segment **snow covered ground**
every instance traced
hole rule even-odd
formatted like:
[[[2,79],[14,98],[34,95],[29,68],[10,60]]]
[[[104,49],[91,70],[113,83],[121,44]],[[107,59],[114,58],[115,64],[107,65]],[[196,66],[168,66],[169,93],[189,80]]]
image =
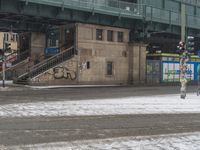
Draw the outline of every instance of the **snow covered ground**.
[[[8,118],[17,117],[23,118],[21,117],[54,116],[70,116],[105,115],[134,114],[142,114],[183,113],[200,113],[200,97],[196,96],[196,93],[190,93],[185,100],[180,99],[180,95],[162,95],[143,97],[130,97],[114,99],[103,99],[89,100],[71,101],[67,98],[52,102],[46,102],[44,101],[32,103],[26,103],[12,104],[0,105],[0,117]],[[175,134],[150,136],[130,137],[115,138],[105,139],[87,140],[81,141],[63,142],[53,143],[45,143],[33,145],[26,145],[6,146],[0,145],[0,150],[68,150],[200,150],[200,132],[196,132],[194,133]]]
[[[119,138],[105,139],[92,140],[78,141],[69,142],[49,143],[32,145],[28,145],[24,146],[24,145],[19,146],[1,147],[0,145],[0,149],[5,150],[9,149],[10,150],[63,150],[199,150],[200,148],[200,133],[197,132],[195,133],[175,134],[167,135],[152,136],[128,137]]]
[[[13,84],[13,81],[11,80],[5,80],[5,84]],[[0,85],[2,85],[3,81],[1,79],[0,81]]]
[[[61,88],[70,88],[75,87],[73,88],[77,87],[79,88],[82,87],[112,87],[121,86],[119,85],[61,85],[47,86],[31,86],[27,85],[25,86],[33,89],[46,89]]]
[[[67,98],[59,101],[50,102],[46,102],[24,103],[14,104],[0,105],[0,117],[28,117],[47,116],[51,117],[52,116],[71,116],[104,115],[108,115],[131,114],[144,114],[167,113],[200,113],[200,98],[195,93],[187,94],[186,100],[180,99],[179,95],[162,95],[158,96],[140,97],[132,97],[113,99],[103,99],[89,100],[71,101]]]

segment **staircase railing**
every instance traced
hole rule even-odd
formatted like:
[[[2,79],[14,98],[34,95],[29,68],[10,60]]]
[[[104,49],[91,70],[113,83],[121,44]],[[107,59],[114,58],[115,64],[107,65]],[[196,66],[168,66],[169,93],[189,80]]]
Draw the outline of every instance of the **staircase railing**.
[[[19,54],[18,53],[16,60],[12,62],[12,65],[15,65],[24,60],[28,58],[29,54],[29,52],[31,51],[27,50],[23,52]]]
[[[8,68],[5,69],[5,71],[7,71],[11,70],[16,67],[16,66],[25,62],[26,62],[26,58],[27,59],[29,55],[29,51],[28,50],[23,52],[22,53],[17,55],[17,52],[12,53],[6,56],[7,57],[6,62],[11,62],[12,64],[12,66]],[[0,76],[2,73],[2,71],[0,71]],[[13,57],[10,56],[14,55],[13,56]]]
[[[28,78],[32,78],[42,73],[63,62],[73,57],[75,53],[74,47],[70,47],[72,48],[67,49],[60,53],[55,55],[54,56],[39,63],[29,68],[25,73],[18,77],[19,80],[27,80]]]

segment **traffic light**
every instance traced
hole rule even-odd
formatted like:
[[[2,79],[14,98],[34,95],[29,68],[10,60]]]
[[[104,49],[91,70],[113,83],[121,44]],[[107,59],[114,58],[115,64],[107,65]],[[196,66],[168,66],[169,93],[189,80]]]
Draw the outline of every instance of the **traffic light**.
[[[194,43],[194,54],[197,55],[198,55],[198,53],[200,50],[200,37],[198,35],[196,38],[195,36]]]
[[[193,37],[195,36],[188,36],[187,39],[187,49],[189,53],[194,53],[192,54],[198,55],[198,51],[200,50],[200,37],[198,36]]]
[[[187,49],[189,53],[193,53],[195,50],[195,37],[191,36],[187,36]]]
[[[177,53],[181,53],[184,52],[185,48],[185,43],[182,41],[180,41],[178,46],[177,47]]]
[[[11,52],[11,43],[5,43],[5,52]]]

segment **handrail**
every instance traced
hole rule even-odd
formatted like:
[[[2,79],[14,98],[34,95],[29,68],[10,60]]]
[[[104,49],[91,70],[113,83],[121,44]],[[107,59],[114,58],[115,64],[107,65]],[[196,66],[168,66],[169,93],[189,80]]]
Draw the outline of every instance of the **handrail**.
[[[29,52],[28,50],[25,51],[17,55],[17,60],[12,63],[14,65],[20,62],[21,61],[25,60],[26,59],[27,59]]]
[[[70,47],[72,48],[69,48],[45,60],[29,68],[30,69],[23,74],[18,77],[18,79],[23,78],[25,78],[32,77],[45,71],[60,63],[61,63],[66,60],[70,58],[75,54],[74,49],[74,47]]]
[[[71,47],[67,49],[57,54],[56,54],[53,56],[47,59],[46,59],[43,61],[35,65],[30,68],[31,70],[36,68],[41,65],[51,60],[52,60],[60,55],[61,55],[70,49],[74,48],[72,47]]]

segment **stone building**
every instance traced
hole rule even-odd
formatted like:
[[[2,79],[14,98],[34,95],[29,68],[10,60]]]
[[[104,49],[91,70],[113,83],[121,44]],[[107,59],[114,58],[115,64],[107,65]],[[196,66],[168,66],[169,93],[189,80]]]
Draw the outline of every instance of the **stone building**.
[[[65,41],[71,41],[73,46],[76,48],[77,54],[72,58],[55,67],[50,69],[39,75],[31,79],[32,84],[122,84],[135,83],[137,84],[146,82],[145,81],[146,48],[144,44],[136,43],[129,43],[129,29],[111,27],[107,26],[84,24],[79,23],[72,26],[65,26],[61,27],[61,32],[60,45],[65,45]],[[64,38],[71,32],[69,31],[74,32],[68,39]],[[69,44],[67,48],[71,46]]]

